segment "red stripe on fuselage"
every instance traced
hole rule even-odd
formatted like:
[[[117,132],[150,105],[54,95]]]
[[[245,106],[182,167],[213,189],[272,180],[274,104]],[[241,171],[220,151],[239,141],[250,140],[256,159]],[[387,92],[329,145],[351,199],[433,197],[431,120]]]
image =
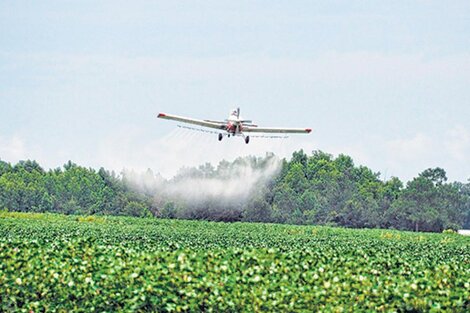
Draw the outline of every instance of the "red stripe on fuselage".
[[[232,132],[234,133],[236,129],[236,126],[232,123],[229,122],[227,125],[227,130],[228,132]]]

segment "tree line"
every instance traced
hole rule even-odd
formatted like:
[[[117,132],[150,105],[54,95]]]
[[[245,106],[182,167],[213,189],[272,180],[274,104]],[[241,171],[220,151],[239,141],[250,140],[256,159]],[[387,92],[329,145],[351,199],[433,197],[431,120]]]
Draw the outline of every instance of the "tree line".
[[[342,154],[335,158],[331,155],[320,151],[314,151],[310,157],[301,150],[293,154],[291,161],[283,161],[281,172],[276,178],[264,197],[258,197],[251,207],[251,215],[255,220],[263,218],[267,221],[298,224],[327,224],[358,228],[388,228],[419,231],[441,231],[446,229],[470,228],[470,181],[466,184],[458,182],[447,183],[446,172],[440,168],[427,169],[405,184],[395,176],[385,181],[380,179],[380,174],[364,166],[355,166],[351,157]]]
[[[107,171],[102,168],[97,171],[93,169],[79,166],[70,161],[61,168],[46,171],[34,160],[21,161],[14,165],[4,162],[0,160],[0,209],[5,209],[10,211],[33,212],[52,212],[56,213],[90,215],[98,214],[144,216],[151,216],[150,206],[151,202],[145,197],[133,190],[123,182],[121,178],[111,172]]]
[[[51,212],[70,214],[96,214],[146,216],[224,221],[240,221],[330,225],[359,228],[383,228],[439,232],[445,229],[470,228],[470,182],[447,182],[446,172],[440,168],[427,169],[405,184],[395,176],[385,181],[368,167],[355,165],[351,157],[342,154],[336,157],[321,151],[313,151],[310,156],[301,150],[293,153],[291,160],[278,160],[275,155],[268,154],[264,157],[250,157],[238,158],[232,162],[222,161],[215,167],[210,164],[184,169],[168,181],[148,170],[136,183],[136,177],[127,172],[117,175],[102,168],[98,170],[78,166],[70,161],[61,168],[46,171],[35,161],[21,161],[13,165],[0,160],[0,208],[12,211]],[[220,186],[234,189],[229,194],[219,190]],[[204,193],[204,189],[214,189],[216,193]],[[235,179],[241,179],[241,184],[231,185]],[[273,172],[273,165],[277,161],[277,168]],[[271,175],[260,175],[267,172]]]

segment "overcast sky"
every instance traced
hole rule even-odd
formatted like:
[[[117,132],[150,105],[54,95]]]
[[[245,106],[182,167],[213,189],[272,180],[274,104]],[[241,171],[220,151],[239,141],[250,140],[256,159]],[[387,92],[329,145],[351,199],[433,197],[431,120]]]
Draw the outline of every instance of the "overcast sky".
[[[470,1],[128,1],[95,1],[0,1],[0,159],[13,162],[23,159],[37,159],[45,168],[62,166],[68,160],[95,168],[144,170],[150,168],[167,176],[173,175],[178,168],[250,155],[263,155],[270,151],[284,157],[301,148],[308,153],[317,149],[334,154],[344,153],[352,156],[357,164],[365,165],[382,174],[385,179],[395,176],[407,181],[428,167],[443,167],[451,180],[467,181],[470,176]],[[218,142],[216,136],[178,128],[175,122],[155,119],[162,112],[214,120],[227,118],[230,109],[241,106],[242,115],[263,126],[310,127],[312,134],[272,140],[253,138],[248,146],[239,138]]]

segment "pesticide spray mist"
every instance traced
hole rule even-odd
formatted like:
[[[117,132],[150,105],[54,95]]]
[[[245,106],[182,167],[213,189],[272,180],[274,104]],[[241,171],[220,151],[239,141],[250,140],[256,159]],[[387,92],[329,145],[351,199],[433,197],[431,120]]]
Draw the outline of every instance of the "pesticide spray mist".
[[[140,192],[152,197],[158,215],[165,217],[198,218],[217,220],[239,220],[245,205],[256,196],[263,196],[267,186],[279,171],[281,167],[282,161],[271,153],[263,157],[239,157],[232,162],[222,161],[215,167],[208,163],[195,168],[182,168],[172,179],[166,179],[158,174],[156,175],[150,170],[144,173],[137,173],[133,171],[124,171],[123,175],[126,182]]]

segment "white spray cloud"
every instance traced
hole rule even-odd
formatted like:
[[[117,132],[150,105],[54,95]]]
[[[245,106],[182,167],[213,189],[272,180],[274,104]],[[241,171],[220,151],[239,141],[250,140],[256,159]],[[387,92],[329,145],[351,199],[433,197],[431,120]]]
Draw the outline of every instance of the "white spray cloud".
[[[180,203],[194,204],[203,203],[208,200],[218,204],[238,204],[246,202],[252,194],[265,186],[279,171],[281,166],[281,160],[273,155],[267,155],[263,158],[250,157],[238,158],[233,162],[221,161],[216,169],[208,163],[197,168],[184,168],[180,170],[176,176],[168,180],[159,175],[155,175],[150,170],[144,173],[138,173],[134,171],[124,171],[124,177],[130,184],[141,191],[154,196],[157,203],[162,204],[169,201],[174,201]]]

